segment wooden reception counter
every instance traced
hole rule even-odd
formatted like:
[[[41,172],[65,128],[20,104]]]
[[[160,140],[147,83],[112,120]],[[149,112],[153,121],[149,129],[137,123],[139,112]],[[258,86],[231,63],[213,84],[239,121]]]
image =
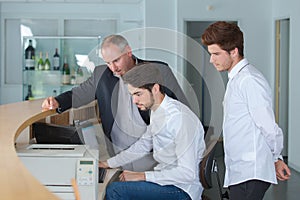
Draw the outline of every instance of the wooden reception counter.
[[[15,139],[19,136],[22,131],[33,123],[46,117],[55,114],[55,111],[51,111],[41,112],[41,105],[43,100],[35,100],[31,101],[26,101],[12,104],[0,105],[0,199],[11,200],[18,200],[22,199],[35,200],[48,199],[46,200],[59,199],[51,193],[39,182],[32,176],[19,159],[16,153],[14,143],[15,145]]]

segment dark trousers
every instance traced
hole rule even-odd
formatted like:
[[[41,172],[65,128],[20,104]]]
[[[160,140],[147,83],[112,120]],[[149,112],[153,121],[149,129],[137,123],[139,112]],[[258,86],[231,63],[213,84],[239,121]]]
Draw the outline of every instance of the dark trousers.
[[[265,194],[265,193],[270,186],[271,185],[270,183],[258,180],[251,180],[235,185],[229,186],[230,198],[230,200],[262,200]]]

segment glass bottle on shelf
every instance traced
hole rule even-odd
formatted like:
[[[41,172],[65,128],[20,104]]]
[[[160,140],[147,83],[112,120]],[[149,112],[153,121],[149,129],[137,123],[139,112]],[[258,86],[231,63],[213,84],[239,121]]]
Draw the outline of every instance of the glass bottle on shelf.
[[[46,54],[44,65],[44,69],[46,70],[50,70],[51,68],[51,64],[49,59],[49,55],[47,51]]]
[[[84,75],[81,67],[79,66],[76,72],[76,84],[79,84],[83,82],[84,80]]]
[[[26,95],[25,100],[32,100],[33,98],[32,90],[32,86],[30,85],[28,85],[27,97]]]
[[[38,70],[44,70],[44,64],[42,56],[42,52],[40,52],[39,55],[38,66]]]
[[[76,83],[76,75],[74,74],[72,75],[71,75],[70,79],[70,83],[71,85],[75,85]]]
[[[55,54],[53,56],[53,70],[60,70],[60,57],[58,53],[58,48],[55,49]]]
[[[32,41],[30,38],[29,43],[28,47],[25,50],[25,70],[34,70],[35,68],[35,50],[33,46],[32,45]]]
[[[54,89],[52,93],[52,96],[55,97],[57,96],[57,91]]]
[[[67,57],[65,55],[64,60],[64,62],[62,72],[62,84],[70,84],[70,69],[67,61]]]

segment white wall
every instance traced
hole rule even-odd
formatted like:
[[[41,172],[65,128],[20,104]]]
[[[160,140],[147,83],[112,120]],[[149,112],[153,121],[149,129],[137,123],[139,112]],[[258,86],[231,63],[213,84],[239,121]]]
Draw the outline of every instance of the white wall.
[[[153,27],[173,30],[177,30],[176,15],[177,17],[176,6],[176,1],[172,0],[163,0],[165,1],[157,0],[153,0],[149,1],[145,1],[145,27]],[[176,61],[175,54],[172,52],[160,51],[158,49],[154,49],[152,50],[148,49],[146,53],[146,57],[149,59],[153,59],[160,60],[166,62],[174,69],[176,69]],[[171,45],[175,44],[175,41],[172,41],[166,40],[162,36],[157,38],[157,42],[165,43],[168,42],[172,42],[174,43],[169,45]],[[147,37],[147,31],[146,34],[146,39],[148,39],[152,37],[150,36]],[[148,40],[149,43],[154,42]],[[162,32],[164,32],[163,29]]]

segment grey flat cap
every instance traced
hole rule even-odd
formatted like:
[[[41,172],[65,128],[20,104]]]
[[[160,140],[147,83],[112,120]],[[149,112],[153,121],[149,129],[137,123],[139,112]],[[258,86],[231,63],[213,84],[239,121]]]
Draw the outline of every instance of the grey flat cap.
[[[157,83],[158,84],[163,85],[163,81],[161,76],[160,71],[158,67],[159,64],[155,63],[143,63],[145,64],[138,65],[134,67],[126,73],[122,77],[125,83],[132,85],[134,87],[138,88],[148,84],[153,84]]]

